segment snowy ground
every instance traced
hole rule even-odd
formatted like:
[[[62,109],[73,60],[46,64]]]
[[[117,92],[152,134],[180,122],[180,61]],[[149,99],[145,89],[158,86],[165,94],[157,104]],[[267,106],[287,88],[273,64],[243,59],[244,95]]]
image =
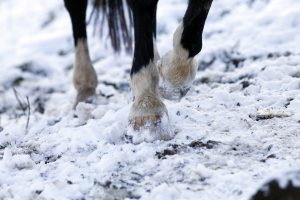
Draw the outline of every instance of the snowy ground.
[[[100,42],[98,37],[93,37],[93,28],[89,25],[90,49],[99,80],[97,103],[91,104],[81,104],[76,112],[72,111],[75,94],[72,83],[73,43],[68,15],[64,10],[62,1],[21,0],[0,0],[0,186],[0,199],[159,199],[246,200],[266,181],[274,177],[281,177],[284,173],[299,169],[300,159],[300,2],[295,0],[214,0],[204,33],[204,47],[199,57],[199,70],[193,89],[180,103],[165,101],[168,109],[172,128],[176,135],[172,141],[135,144],[131,141],[132,137],[127,130],[127,117],[131,101],[129,81],[131,57],[127,55],[114,55],[108,42]],[[164,0],[159,2],[158,19],[158,48],[162,55],[171,48],[172,34],[184,13],[187,3],[183,0]],[[27,104],[27,96],[30,103],[30,116]],[[15,89],[20,102],[16,98],[13,88]]]

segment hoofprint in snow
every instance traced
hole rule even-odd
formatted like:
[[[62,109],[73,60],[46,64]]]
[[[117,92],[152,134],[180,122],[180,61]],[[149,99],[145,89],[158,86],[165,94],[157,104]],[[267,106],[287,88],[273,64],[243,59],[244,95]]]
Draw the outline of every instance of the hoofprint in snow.
[[[81,103],[74,112],[72,106],[76,94],[72,84],[72,66],[74,54],[69,19],[61,1],[17,0],[1,0],[0,5],[0,24],[1,30],[0,45],[0,199],[135,199],[192,199],[213,200],[218,199],[235,200],[248,199],[264,182],[276,177],[283,177],[285,173],[299,169],[300,163],[300,40],[300,2],[292,0],[247,1],[237,0],[214,1],[208,19],[204,35],[204,47],[199,58],[198,73],[192,89],[181,102],[165,101],[169,114],[172,130],[175,135],[174,139],[167,141],[142,142],[152,133],[134,134],[127,127],[128,123],[127,119],[131,102],[129,80],[131,57],[125,54],[117,55],[113,54],[108,42],[93,35],[93,27],[89,25],[91,55],[99,80],[97,91],[98,96],[90,103]],[[171,49],[173,33],[178,25],[186,7],[186,2],[182,0],[169,0],[159,2],[158,15],[158,49],[162,55]]]

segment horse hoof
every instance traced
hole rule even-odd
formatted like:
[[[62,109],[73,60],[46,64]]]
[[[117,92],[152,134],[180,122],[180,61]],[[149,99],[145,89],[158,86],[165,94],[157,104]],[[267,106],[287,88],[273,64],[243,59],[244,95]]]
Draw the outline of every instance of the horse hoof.
[[[81,91],[78,91],[76,98],[76,100],[73,107],[75,109],[78,104],[78,103],[82,102],[87,103],[92,103],[93,101],[93,97],[95,94],[95,89],[93,88],[89,88]]]
[[[196,61],[192,58],[188,59],[182,58],[175,53],[177,52],[171,51],[164,55],[161,60],[158,64],[158,68],[160,76],[159,87],[159,91],[162,97],[169,100],[174,100],[179,101],[187,94],[190,89],[194,79],[196,75],[196,69],[197,65]]]
[[[129,133],[133,138],[133,143],[139,143],[144,141],[147,142],[152,142],[156,140],[170,140],[173,136],[170,130],[168,113],[166,108],[160,98],[141,95],[143,96],[140,98],[136,98],[131,108],[129,116]]]
[[[178,87],[178,88],[168,85],[168,83],[161,83],[159,89],[160,95],[165,99],[175,101],[179,101],[187,94],[190,89],[190,87]]]
[[[134,117],[134,118],[129,120],[130,126],[131,126],[134,133],[133,132],[133,136],[135,139],[134,143],[139,143],[143,141],[148,142],[152,142],[156,140],[162,140],[166,141],[172,139],[173,137],[171,130],[170,131],[168,116],[166,115],[160,115],[156,115],[142,116],[138,117]]]
[[[145,128],[151,128],[158,127],[160,125],[161,121],[161,116],[159,115],[151,115],[153,116],[149,116],[135,117],[135,118],[130,120],[130,124],[132,124],[134,130],[138,131]]]

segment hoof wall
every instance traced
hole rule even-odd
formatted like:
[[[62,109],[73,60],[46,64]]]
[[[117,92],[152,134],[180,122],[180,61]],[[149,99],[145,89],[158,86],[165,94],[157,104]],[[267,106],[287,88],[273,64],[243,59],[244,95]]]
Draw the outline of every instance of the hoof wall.
[[[168,116],[166,115],[160,116],[162,115],[150,115],[152,116],[147,116],[135,117],[131,119],[130,120],[130,128],[129,135],[131,135],[133,139],[132,143],[140,143],[144,141],[147,142],[152,142],[156,140],[169,140],[173,138],[173,134],[171,131],[169,124]]]
[[[130,124],[132,125],[134,130],[138,131],[142,129],[149,128],[154,128],[160,126],[161,122],[161,116],[159,115],[153,115],[151,116],[135,117],[134,119],[130,120]]]
[[[167,87],[160,87],[159,90],[160,94],[163,98],[168,100],[179,101],[185,96],[186,96],[186,95],[190,89],[190,87],[177,88]]]
[[[82,102],[87,103],[91,103],[93,100],[92,96],[93,97],[95,94],[95,90],[94,88],[90,88],[85,90],[77,92],[76,100],[73,107],[75,109],[78,104],[78,103]]]

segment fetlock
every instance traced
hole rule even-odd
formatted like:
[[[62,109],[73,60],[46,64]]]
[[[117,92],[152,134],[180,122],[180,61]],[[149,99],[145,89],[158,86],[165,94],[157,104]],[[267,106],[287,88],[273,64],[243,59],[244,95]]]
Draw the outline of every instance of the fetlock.
[[[167,112],[166,108],[159,95],[158,89],[158,85],[159,79],[158,73],[154,63],[151,63],[150,65],[142,69],[136,74],[132,74],[131,84],[133,97],[134,101],[130,111],[129,118],[131,122],[140,121],[135,119],[139,118],[146,118],[150,117],[157,118]],[[140,122],[135,125],[142,124]]]
[[[163,97],[167,99],[174,100],[180,100],[189,90],[195,78],[197,69],[197,63],[195,59],[188,56],[188,51],[183,48],[180,42],[182,33],[182,24],[177,29],[174,34],[173,43],[173,47],[174,49],[163,56],[158,64],[158,68],[160,76],[160,81],[159,86],[160,92]]]
[[[89,97],[94,95],[97,85],[97,75],[92,65],[87,47],[86,41],[82,40],[79,40],[76,49],[75,70],[74,69],[73,82],[74,86],[77,92],[77,95],[74,107],[80,102],[86,101]]]

